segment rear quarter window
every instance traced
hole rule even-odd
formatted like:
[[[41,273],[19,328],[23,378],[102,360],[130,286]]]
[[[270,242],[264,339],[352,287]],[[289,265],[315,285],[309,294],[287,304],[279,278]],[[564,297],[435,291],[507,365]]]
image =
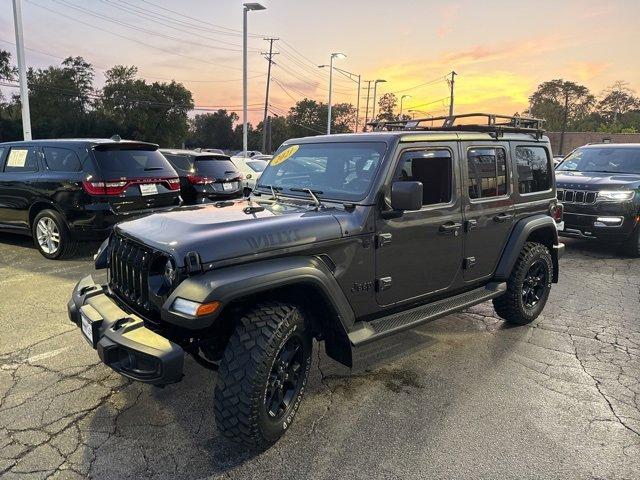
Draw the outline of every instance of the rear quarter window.
[[[552,172],[551,161],[548,154],[547,149],[541,146],[517,146],[515,149],[516,162],[518,177],[518,189],[521,194],[533,193],[550,190],[552,186]]]
[[[169,154],[164,153],[164,155],[174,168],[177,170],[185,172],[191,172],[193,168],[193,158],[187,155]]]
[[[47,167],[50,171],[61,172],[76,172],[80,171],[81,167],[80,159],[75,152],[69,149],[56,147],[44,147],[43,150]]]

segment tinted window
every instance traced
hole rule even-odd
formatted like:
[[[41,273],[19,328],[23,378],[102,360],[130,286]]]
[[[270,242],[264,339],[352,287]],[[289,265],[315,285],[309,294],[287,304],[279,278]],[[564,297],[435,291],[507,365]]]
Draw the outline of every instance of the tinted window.
[[[468,167],[468,193],[470,199],[490,198],[507,194],[507,178],[506,157],[505,150],[501,148],[473,148],[468,151],[467,165]]]
[[[38,171],[37,151],[35,147],[12,147],[9,151],[5,164],[4,172]]]
[[[265,169],[261,176],[260,185],[269,185],[282,188],[286,194],[293,189],[307,188],[317,191],[319,196],[349,200],[361,200],[369,190],[385,152],[386,144],[369,142],[337,142],[328,143],[289,145],[283,146]]]
[[[516,161],[518,172],[518,185],[520,193],[529,193],[549,190],[552,184],[551,171],[552,171],[546,148],[534,146],[518,146],[516,149]]]
[[[5,150],[5,148],[0,147],[0,171],[2,171],[4,163],[3,159]]]
[[[80,161],[77,155],[72,150],[55,147],[44,147],[45,162],[49,170],[63,172],[76,172],[80,170]]]
[[[193,167],[192,159],[189,155],[167,154],[166,153],[163,155],[167,158],[174,168],[186,172],[191,172]]]
[[[623,173],[640,174],[640,148],[625,147],[621,148],[609,147],[590,147],[576,150],[564,160],[562,164],[558,166],[557,171],[564,171],[601,172],[612,173]]]
[[[103,176],[107,179],[152,177],[159,177],[175,176],[175,171],[161,153],[156,150],[129,150],[115,149],[113,150],[94,150],[94,154],[98,165]]]
[[[423,185],[423,205],[429,205],[441,203],[447,203],[451,200],[452,172],[452,160],[449,150],[428,150],[426,151],[414,151],[404,152],[401,156],[400,160],[401,168],[398,179],[401,181],[420,181]]]
[[[219,158],[213,157],[196,157],[195,162],[195,170],[200,175],[215,178],[228,178],[239,174],[238,170],[232,162],[226,157]]]

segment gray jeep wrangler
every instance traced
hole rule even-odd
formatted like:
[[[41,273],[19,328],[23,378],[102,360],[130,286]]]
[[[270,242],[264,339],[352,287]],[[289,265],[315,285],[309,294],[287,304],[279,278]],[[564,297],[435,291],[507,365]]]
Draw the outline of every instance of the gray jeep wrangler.
[[[107,269],[107,284],[99,285],[89,275],[78,283],[68,304],[69,315],[105,364],[126,377],[159,386],[181,381],[185,352],[207,368],[218,370],[214,407],[218,430],[227,437],[251,447],[265,448],[274,443],[291,424],[301,402],[311,367],[313,340],[323,341],[327,355],[350,368],[353,348],[491,299],[499,316],[520,326],[534,320],[544,308],[552,284],[558,280],[558,260],[565,246],[557,240],[563,210],[556,198],[551,149],[538,120],[476,113],[482,122],[470,126],[467,116],[443,117],[442,127],[423,126],[432,119],[377,124],[376,132],[312,137],[287,141],[272,159],[255,190],[245,199],[178,209],[119,224],[95,256],[96,269]]]

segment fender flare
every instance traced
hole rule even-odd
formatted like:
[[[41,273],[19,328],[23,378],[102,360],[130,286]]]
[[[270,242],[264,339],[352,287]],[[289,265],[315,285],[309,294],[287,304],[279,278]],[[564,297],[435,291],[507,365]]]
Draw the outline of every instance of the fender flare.
[[[345,334],[351,329],[355,321],[355,315],[347,299],[328,266],[318,258],[309,256],[293,256],[260,261],[212,270],[186,279],[174,290],[164,303],[162,310],[162,319],[170,323],[192,329],[207,328],[214,323],[220,311],[231,302],[242,297],[264,292],[289,285],[307,284],[317,289],[334,309],[338,322]],[[168,311],[176,297],[203,303],[218,301],[223,305],[217,312],[209,316],[195,319]]]
[[[557,229],[555,222],[550,216],[543,214],[538,214],[518,221],[515,226],[504,249],[496,270],[494,278],[498,281],[505,281],[509,278],[522,249],[525,243],[532,233],[547,231],[551,237],[553,246],[558,246],[559,244]],[[558,256],[556,248],[551,248],[551,252],[554,265],[554,282],[558,281]]]

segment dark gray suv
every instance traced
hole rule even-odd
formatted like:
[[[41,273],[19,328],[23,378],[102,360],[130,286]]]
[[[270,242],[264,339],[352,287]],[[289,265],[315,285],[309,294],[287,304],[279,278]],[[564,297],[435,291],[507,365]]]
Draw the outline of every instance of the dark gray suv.
[[[159,214],[119,225],[96,255],[96,267],[108,269],[108,283],[100,286],[89,275],[77,284],[68,305],[69,315],[104,363],[129,378],[161,386],[182,379],[185,352],[205,367],[218,370],[214,407],[218,428],[224,435],[246,445],[264,448],[275,442],[291,424],[303,397],[312,359],[313,340],[323,341],[328,356],[351,367],[353,348],[490,299],[499,315],[509,322],[521,325],[533,321],[545,306],[552,283],[559,281],[558,259],[565,248],[558,240],[557,223],[562,220],[562,210],[557,201],[550,148],[537,120],[481,114],[484,124],[454,125],[460,117],[446,118],[440,128],[423,127],[423,121],[380,124],[374,133],[310,137],[285,141],[266,169],[250,198]]]

